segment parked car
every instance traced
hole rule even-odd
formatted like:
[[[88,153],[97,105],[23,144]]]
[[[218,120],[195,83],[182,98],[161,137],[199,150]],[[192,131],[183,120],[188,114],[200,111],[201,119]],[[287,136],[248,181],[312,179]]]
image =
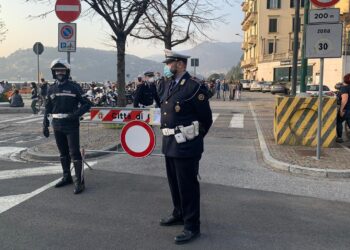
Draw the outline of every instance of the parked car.
[[[312,84],[314,85],[307,85],[306,88],[306,94],[313,97],[318,96],[319,92],[319,85]],[[330,89],[327,85],[323,85],[323,96],[334,97],[336,97],[336,94],[332,91]],[[300,86],[297,86],[297,88],[296,93],[300,93]]]
[[[341,87],[343,84],[344,83],[340,82],[336,84],[335,85],[334,87],[336,91],[339,91]]]
[[[271,94],[288,94],[290,93],[290,84],[281,82],[277,82],[272,84],[270,90]]]
[[[271,91],[271,87],[273,83],[274,82],[264,82],[262,85],[262,93],[269,92]]]
[[[240,78],[240,82],[242,85],[243,90],[250,90],[251,80],[241,79]]]
[[[263,82],[253,81],[250,86],[250,91],[260,91],[262,90],[262,86]]]

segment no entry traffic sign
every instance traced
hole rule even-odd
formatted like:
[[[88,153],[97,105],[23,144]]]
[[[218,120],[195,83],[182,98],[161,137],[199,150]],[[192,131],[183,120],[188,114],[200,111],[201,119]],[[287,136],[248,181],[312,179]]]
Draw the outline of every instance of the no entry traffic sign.
[[[314,5],[318,7],[322,7],[327,8],[325,7],[330,7],[338,3],[340,1],[338,0],[311,0],[311,1]]]
[[[57,0],[55,7],[55,11],[57,16],[61,21],[69,23],[75,21],[79,16],[81,12],[81,5],[80,0]]]
[[[134,157],[138,158],[142,158],[146,157],[151,154],[155,146],[155,135],[151,127],[146,123],[138,120],[134,120],[126,124],[123,128],[121,132],[121,136],[120,136],[122,148],[123,148],[125,152]]]

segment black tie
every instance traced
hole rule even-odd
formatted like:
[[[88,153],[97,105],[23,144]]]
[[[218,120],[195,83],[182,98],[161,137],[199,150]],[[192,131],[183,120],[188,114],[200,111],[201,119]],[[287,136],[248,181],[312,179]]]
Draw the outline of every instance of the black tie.
[[[168,94],[169,96],[171,94],[173,90],[176,85],[176,82],[177,81],[173,80],[170,82]]]

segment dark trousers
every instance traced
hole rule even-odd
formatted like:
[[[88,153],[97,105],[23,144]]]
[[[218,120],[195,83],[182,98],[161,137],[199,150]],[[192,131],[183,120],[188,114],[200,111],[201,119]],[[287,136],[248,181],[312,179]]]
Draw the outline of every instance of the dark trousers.
[[[60,153],[60,157],[69,157],[74,161],[81,161],[82,159],[80,151],[79,129],[80,128],[66,129],[55,129],[54,127],[54,133],[56,141],[57,146]]]
[[[342,117],[340,115],[339,111],[338,111],[336,123],[337,137],[340,138],[342,137],[343,131],[343,124],[345,120],[349,129],[350,127],[350,116],[349,112],[345,112],[347,113]]]
[[[38,112],[38,108],[37,110],[36,105],[38,101],[39,100],[32,100],[31,106],[33,113],[33,114],[37,114]]]
[[[179,158],[165,157],[166,161],[166,170],[172,198],[174,208],[173,212],[173,216],[179,218],[183,218],[184,222],[184,228],[187,230],[196,231],[200,229],[200,189],[198,179],[197,180],[199,165],[199,161],[201,157],[191,158]]]

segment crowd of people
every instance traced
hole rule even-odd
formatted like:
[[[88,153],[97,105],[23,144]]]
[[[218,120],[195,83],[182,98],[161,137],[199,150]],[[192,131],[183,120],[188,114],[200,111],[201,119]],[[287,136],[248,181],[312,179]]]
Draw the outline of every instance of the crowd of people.
[[[214,97],[215,95],[217,99],[225,101],[228,100],[230,101],[237,100],[237,101],[241,99],[241,94],[243,86],[242,85],[239,81],[228,81],[225,79],[222,80],[218,79],[213,79],[208,83],[208,87]]]

